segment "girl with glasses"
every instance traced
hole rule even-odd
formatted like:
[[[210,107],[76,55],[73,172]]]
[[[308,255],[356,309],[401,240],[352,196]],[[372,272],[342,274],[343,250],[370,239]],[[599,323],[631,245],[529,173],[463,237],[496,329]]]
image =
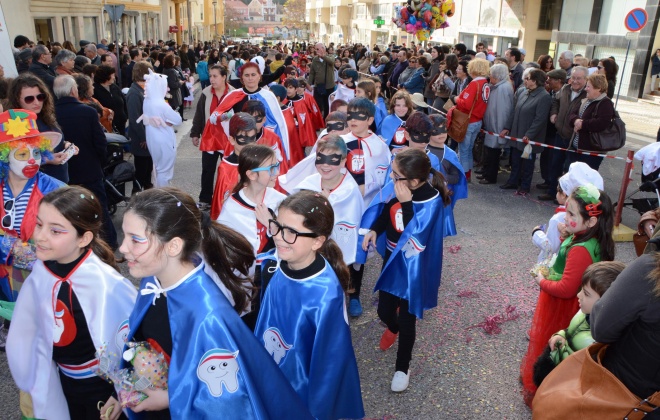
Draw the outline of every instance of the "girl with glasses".
[[[269,229],[277,250],[260,256],[263,260],[260,269],[263,301],[254,335],[263,345],[316,419],[357,418],[364,417],[359,378],[345,307],[345,293],[349,280],[348,270],[342,259],[342,253],[336,242],[329,238],[333,231],[335,217],[329,200],[319,192],[301,191],[286,198],[280,205],[277,218],[269,220]]]
[[[122,226],[124,237],[120,250],[128,262],[128,270],[133,277],[142,279],[138,298],[128,321],[127,342],[147,341],[163,353],[169,365],[166,389],[145,389],[146,398],[131,410],[135,412],[148,412],[146,418],[212,418],[221,413],[228,418],[310,418],[304,405],[239,316],[249,310],[253,285],[248,272],[254,261],[254,253],[248,241],[236,231],[213,221],[199,210],[190,196],[174,187],[148,190],[132,197],[124,216]]]
[[[42,198],[36,217],[36,225],[32,239],[36,246],[37,261],[17,300],[7,344],[7,356],[12,375],[22,393],[20,406],[26,418],[71,418],[78,419],[99,418],[98,401],[107,401],[115,391],[114,387],[96,374],[94,370],[98,365],[96,351],[105,345],[113,356],[113,362],[118,364],[124,342],[121,335],[121,327],[130,314],[137,295],[136,287],[119,273],[113,252],[100,236],[102,211],[100,201],[89,191],[77,185],[54,190]],[[120,407],[115,407],[117,416],[121,413]]]
[[[379,293],[378,316],[387,326],[380,340],[380,350],[387,351],[397,339],[399,344],[391,390],[395,392],[401,392],[408,388],[409,380],[409,369],[416,336],[416,318],[422,319],[424,311],[436,307],[441,275],[444,228],[444,208],[450,201],[444,178],[441,173],[432,168],[429,156],[424,151],[410,148],[397,154],[393,161],[390,176],[393,182],[386,184],[381,194],[384,199],[375,203],[366,210],[361,226],[369,229],[362,242],[362,248],[365,253],[371,245],[383,256],[383,267],[375,288]]]

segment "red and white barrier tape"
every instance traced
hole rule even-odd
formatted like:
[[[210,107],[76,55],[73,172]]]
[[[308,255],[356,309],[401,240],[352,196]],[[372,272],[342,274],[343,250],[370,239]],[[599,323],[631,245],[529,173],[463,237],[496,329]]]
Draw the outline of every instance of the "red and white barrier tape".
[[[579,150],[568,149],[546,144],[525,139],[508,136],[504,136],[496,133],[481,129],[481,132],[510,140],[543,147],[575,153],[592,156],[595,156],[613,159],[617,159],[627,161],[627,158],[615,156],[613,155],[601,154],[587,151]]]

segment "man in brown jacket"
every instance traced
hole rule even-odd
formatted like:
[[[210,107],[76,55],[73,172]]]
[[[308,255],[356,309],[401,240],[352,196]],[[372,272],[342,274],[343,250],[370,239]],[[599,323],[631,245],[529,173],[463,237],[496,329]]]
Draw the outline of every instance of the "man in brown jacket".
[[[573,130],[569,123],[568,117],[573,109],[580,106],[581,100],[586,97],[585,87],[589,69],[579,66],[573,68],[568,84],[564,85],[554,99],[552,105],[550,113],[550,122],[555,125],[557,132],[555,137],[554,146],[564,148],[568,148],[573,132]],[[566,151],[553,149],[551,162],[548,175],[548,193],[539,197],[540,199],[549,200],[553,200],[555,196],[559,178],[564,171],[564,166],[566,159]]]
[[[327,54],[325,46],[321,43],[317,43],[315,47],[316,51],[316,55],[313,59],[310,65],[310,70],[308,78],[308,83],[314,87],[314,97],[325,119],[328,113],[328,97],[335,90],[334,71],[334,65],[335,57]]]

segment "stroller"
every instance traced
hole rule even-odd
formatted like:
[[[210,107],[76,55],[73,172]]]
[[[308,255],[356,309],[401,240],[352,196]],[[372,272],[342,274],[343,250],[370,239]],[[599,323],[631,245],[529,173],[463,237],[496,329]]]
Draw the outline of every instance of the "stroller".
[[[107,158],[103,167],[104,177],[104,182],[108,203],[108,210],[111,215],[116,212],[118,203],[127,201],[129,199],[125,195],[125,184],[132,181],[135,188],[142,192],[142,187],[135,177],[135,168],[133,164],[123,159],[125,147],[129,144],[129,139],[119,134],[111,133],[106,133],[107,149]]]

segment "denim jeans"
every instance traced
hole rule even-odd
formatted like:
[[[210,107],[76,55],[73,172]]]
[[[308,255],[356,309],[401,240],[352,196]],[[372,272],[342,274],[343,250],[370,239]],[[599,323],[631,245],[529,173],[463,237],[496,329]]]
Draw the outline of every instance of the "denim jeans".
[[[466,135],[463,142],[459,144],[459,159],[465,173],[469,172],[473,167],[473,149],[476,138],[482,125],[482,121],[477,121],[469,124],[467,130]]]
[[[551,160],[548,175],[548,179],[545,179],[549,185],[548,194],[554,196],[558,185],[558,180],[564,172],[566,159],[566,152],[562,150],[552,149],[551,152]],[[553,145],[562,148],[567,148],[570,140],[562,138],[558,132],[555,136]]]

